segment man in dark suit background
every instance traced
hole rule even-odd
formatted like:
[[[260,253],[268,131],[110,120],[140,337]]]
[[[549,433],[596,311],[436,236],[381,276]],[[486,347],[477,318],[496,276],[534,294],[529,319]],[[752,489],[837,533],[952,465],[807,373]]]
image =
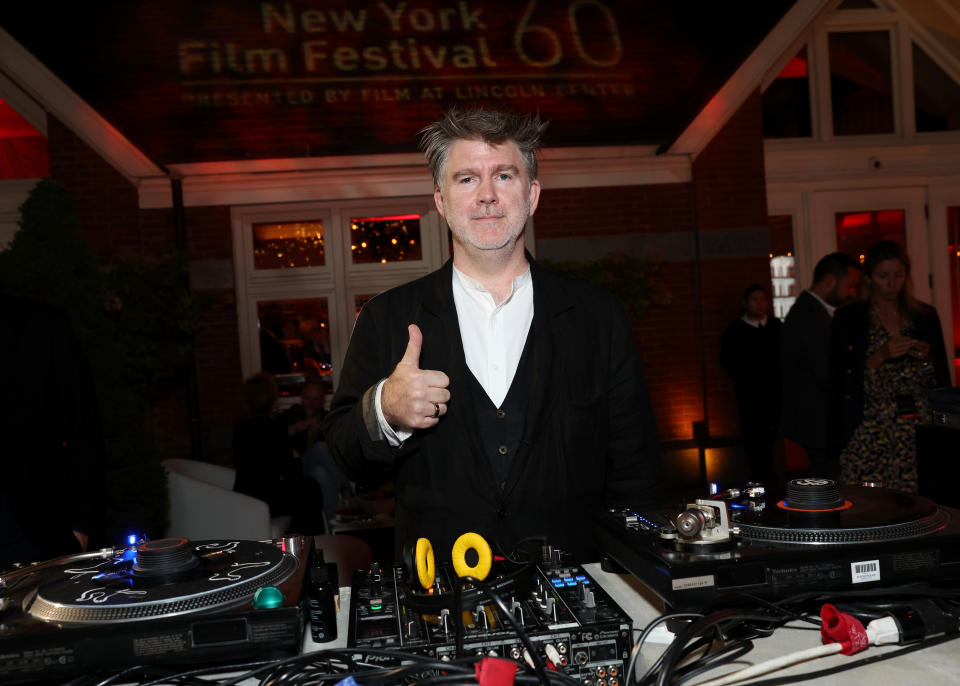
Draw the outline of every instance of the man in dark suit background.
[[[540,200],[536,153],[544,125],[538,118],[485,110],[451,111],[423,131],[422,142],[435,183],[434,203],[453,233],[453,258],[438,271],[368,301],[358,318],[324,430],[334,458],[350,478],[360,479],[369,460],[394,466],[397,496],[397,548],[414,543],[418,537],[428,537],[438,558],[449,559],[452,542],[467,530],[482,534],[499,551],[509,551],[526,537],[540,536],[586,560],[594,556],[587,511],[606,503],[656,503],[662,474],[655,426],[632,329],[621,306],[611,295],[584,283],[563,278],[538,266],[524,249],[524,227]]]
[[[838,465],[828,458],[828,386],[831,326],[835,309],[857,298],[860,280],[860,267],[851,256],[836,251],[825,256],[815,266],[812,286],[798,297],[788,313],[781,334],[782,412],[782,430],[786,445],[787,465],[807,462],[809,476],[835,478],[839,476]]]

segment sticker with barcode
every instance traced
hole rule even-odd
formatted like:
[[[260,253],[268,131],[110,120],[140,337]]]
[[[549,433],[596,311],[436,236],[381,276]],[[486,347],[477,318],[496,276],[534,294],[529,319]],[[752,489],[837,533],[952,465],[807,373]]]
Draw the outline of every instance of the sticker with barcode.
[[[880,575],[879,560],[870,560],[851,563],[851,579],[852,583],[860,583],[880,580]]]
[[[707,587],[711,587],[715,585],[715,580],[713,575],[704,575],[702,576],[690,577],[674,579],[671,581],[672,589],[676,591],[684,590],[688,590]]]

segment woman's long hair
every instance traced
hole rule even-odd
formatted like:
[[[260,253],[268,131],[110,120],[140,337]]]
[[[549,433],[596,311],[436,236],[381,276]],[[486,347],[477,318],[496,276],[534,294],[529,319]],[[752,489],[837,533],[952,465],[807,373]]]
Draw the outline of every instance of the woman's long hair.
[[[909,293],[910,260],[903,248],[896,242],[890,240],[885,240],[874,244],[866,252],[863,268],[864,273],[870,280],[874,271],[880,263],[889,260],[898,260],[904,265],[906,276],[903,287],[897,297],[899,311],[906,317],[911,317],[912,313],[918,309],[915,300]],[[865,286],[866,295],[868,300],[872,300],[872,283],[868,282]]]

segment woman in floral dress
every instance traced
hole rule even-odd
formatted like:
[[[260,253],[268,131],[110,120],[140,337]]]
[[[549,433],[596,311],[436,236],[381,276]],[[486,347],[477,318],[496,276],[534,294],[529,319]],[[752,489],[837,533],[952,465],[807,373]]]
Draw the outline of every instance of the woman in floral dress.
[[[834,449],[839,455],[843,483],[878,482],[888,488],[916,493],[918,488],[915,431],[915,425],[931,421],[927,391],[932,388],[949,385],[950,381],[940,321],[934,308],[908,295],[909,260],[896,241],[882,241],[869,248],[864,261],[864,282],[868,298],[836,311],[833,324],[831,361],[832,389],[836,393],[832,411]]]

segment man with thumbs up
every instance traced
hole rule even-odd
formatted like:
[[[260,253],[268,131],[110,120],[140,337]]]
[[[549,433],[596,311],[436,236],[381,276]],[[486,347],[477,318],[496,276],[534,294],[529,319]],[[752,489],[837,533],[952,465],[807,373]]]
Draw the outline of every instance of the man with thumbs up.
[[[488,110],[452,110],[422,131],[421,143],[434,179],[436,207],[453,233],[453,258],[438,271],[372,298],[359,315],[324,429],[334,458],[351,479],[361,479],[370,462],[393,465],[397,496],[397,550],[421,537],[429,538],[438,558],[449,558],[452,542],[465,531],[479,532],[499,551],[509,552],[521,539],[539,536],[585,560],[595,558],[587,511],[605,504],[655,504],[662,476],[656,431],[632,329],[618,301],[605,291],[542,269],[524,249],[524,228],[540,199],[537,152],[545,123],[538,118]]]

